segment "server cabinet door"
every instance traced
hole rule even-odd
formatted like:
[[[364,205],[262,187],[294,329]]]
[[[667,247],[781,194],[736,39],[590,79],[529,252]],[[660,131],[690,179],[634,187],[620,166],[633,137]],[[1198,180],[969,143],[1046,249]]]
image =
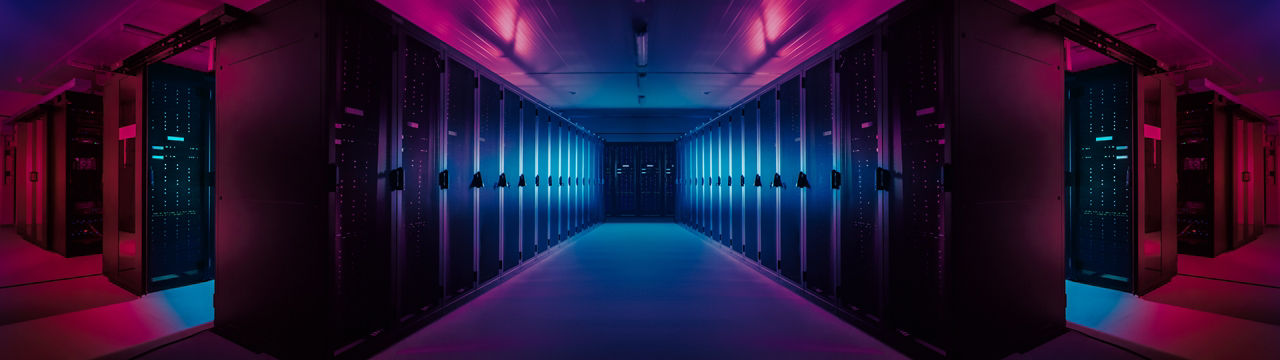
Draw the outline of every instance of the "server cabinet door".
[[[532,103],[527,103],[522,106],[523,116],[522,120],[521,147],[522,165],[520,191],[521,196],[522,236],[522,256],[524,260],[530,259],[538,253],[539,233],[544,227],[540,221],[539,208],[540,178],[539,163],[539,131],[543,124],[539,121],[537,107]]]
[[[758,101],[754,101],[744,104],[742,110],[742,127],[741,148],[743,169],[741,181],[743,190],[742,204],[744,255],[751,260],[759,261],[760,243],[760,212],[758,207],[761,187],[756,185],[755,180],[759,174],[759,158],[760,144],[758,140]]]
[[[213,278],[213,238],[211,230],[211,184],[206,183],[205,175],[212,172],[210,154],[212,139],[213,102],[214,80],[211,74],[161,63],[148,66],[145,77],[147,102],[145,160],[151,180],[145,184],[146,198],[146,232],[144,257],[147,271],[145,291],[152,292],[207,281]],[[360,156],[373,156],[365,161],[376,170],[385,165],[385,156],[378,144],[384,110],[376,103],[391,95],[380,91],[371,91],[358,94],[369,98],[347,99],[351,103],[365,107],[377,107],[369,119],[362,120],[360,140],[374,140],[373,144],[361,144]],[[385,215],[386,198],[361,193],[379,202],[368,205],[380,215]],[[360,85],[385,85],[387,72],[376,71],[365,76],[377,77]],[[360,229],[379,240],[387,239],[389,235],[382,230]],[[101,212],[80,220],[99,219],[98,223],[85,225],[100,227]],[[371,56],[361,61],[390,61],[387,57]],[[389,252],[389,244],[375,244],[372,249]],[[380,219],[359,226],[383,226]],[[101,200],[102,193],[95,191],[87,195]],[[354,65],[349,72],[370,71],[369,67],[356,70]],[[369,271],[390,271],[377,265]],[[100,181],[100,175],[81,180]],[[388,44],[381,43],[372,48],[380,50]],[[94,252],[101,251],[101,244],[94,244]],[[377,188],[365,188],[360,191],[372,191]],[[101,145],[93,146],[100,153]],[[378,187],[377,180],[369,180]],[[68,242],[73,239],[68,231]]]
[[[836,291],[843,305],[854,307],[880,317],[881,260],[882,247],[877,237],[877,217],[879,192],[876,182],[880,153],[879,134],[882,128],[878,118],[881,93],[877,84],[878,52],[874,39],[867,39],[842,52],[842,65],[838,68],[840,129],[841,140],[840,144],[842,183],[840,190],[840,283]]]
[[[693,166],[691,173],[691,205],[693,212],[693,228],[700,233],[703,231],[704,217],[704,207],[702,203],[703,191],[703,187],[705,180],[703,173],[702,142],[700,131],[691,134],[690,141],[690,151],[689,155]]]
[[[833,197],[833,172],[836,168],[833,159],[833,72],[831,60],[825,60],[807,71],[804,78],[805,118],[805,172],[809,187],[800,190],[805,193],[805,276],[807,287],[822,295],[831,296],[834,290],[833,249],[832,233],[833,227],[832,216],[835,203]]]
[[[475,223],[477,235],[476,244],[478,250],[476,268],[479,282],[484,282],[496,276],[501,268],[500,259],[500,239],[502,232],[500,220],[501,215],[498,186],[501,158],[502,89],[496,82],[482,76],[478,82],[479,100],[479,114],[476,125],[476,160],[479,167],[473,184],[476,195],[477,217]]]
[[[1066,116],[1070,141],[1068,172],[1073,178],[1068,189],[1067,246],[1067,279],[1074,281],[1129,292],[1133,291],[1134,247],[1133,166],[1134,115],[1134,102],[1136,71],[1132,65],[1119,63],[1085,71],[1068,74],[1066,78],[1067,99]]]
[[[695,194],[695,205],[697,214],[696,225],[696,229],[704,235],[706,231],[707,215],[707,209],[704,200],[706,196],[706,173],[705,150],[704,145],[705,141],[703,132],[699,131],[695,136],[694,141],[693,156],[697,166],[695,182],[696,191]]]
[[[512,268],[520,263],[521,254],[520,237],[522,233],[522,219],[520,215],[519,190],[519,176],[521,168],[520,160],[521,114],[522,99],[519,95],[511,91],[504,91],[503,102],[502,150],[501,150],[503,162],[499,182],[502,201],[502,219],[500,227],[503,231],[502,242],[502,254],[500,262],[504,270]]]
[[[740,253],[744,252],[743,241],[743,229],[744,225],[742,216],[743,212],[742,206],[743,188],[741,181],[742,177],[742,145],[741,141],[743,121],[740,108],[734,108],[729,113],[728,158],[729,168],[728,189],[730,193],[728,207],[730,218],[730,233],[731,245],[734,250]]]
[[[711,125],[705,130],[702,137],[702,150],[700,155],[703,159],[703,167],[704,179],[702,204],[704,208],[704,234],[716,241],[716,209],[714,205],[716,187],[714,183],[715,174],[714,165],[714,138]]]
[[[441,186],[446,201],[447,231],[447,294],[457,294],[471,288],[476,277],[474,266],[473,190],[470,185],[476,172],[473,149],[476,97],[476,77],[474,71],[452,59],[448,63],[448,71],[446,100],[445,151],[444,171],[441,176],[447,180]]]
[[[760,213],[760,262],[771,270],[778,270],[779,261],[778,252],[778,204],[780,200],[781,190],[780,186],[784,185],[782,176],[778,171],[778,142],[777,89],[763,93],[758,101],[759,111],[759,161],[761,182],[758,208]]]
[[[551,189],[550,185],[551,179],[550,171],[551,137],[551,131],[554,127],[550,120],[548,111],[537,106],[537,137],[538,141],[537,160],[537,170],[540,176],[535,178],[535,185],[538,189],[537,212],[537,219],[538,232],[537,245],[540,252],[550,248],[551,218]]]
[[[1229,172],[1230,166],[1226,163],[1226,120],[1214,93],[1201,93],[1179,96],[1177,102],[1178,113],[1177,136],[1178,175],[1177,190],[1178,253],[1212,257],[1226,250],[1228,233],[1225,212],[1225,182],[1231,180]]]
[[[27,175],[29,194],[29,204],[30,224],[27,240],[46,250],[51,247],[48,230],[51,219],[49,219],[49,179],[51,171],[49,167],[50,155],[48,151],[52,119],[45,115],[31,122],[32,136],[31,146],[29,151],[31,168]]]
[[[32,122],[19,122],[14,124],[15,174],[15,223],[15,230],[22,238],[27,238],[31,230],[31,205],[30,182],[32,148],[31,144]]]
[[[574,234],[580,233],[582,224],[581,212],[583,196],[582,187],[580,182],[582,177],[582,166],[585,156],[585,151],[583,150],[582,135],[580,131],[574,128],[573,149],[571,152],[573,159],[571,162],[572,174],[571,181],[569,182],[573,195],[573,209],[572,214]]]
[[[887,61],[890,120],[896,132],[893,163],[895,179],[891,182],[890,227],[888,249],[886,320],[928,342],[939,344],[942,327],[938,326],[943,320],[944,245],[946,241],[943,219],[944,195],[942,177],[945,155],[945,124],[937,84],[940,79],[938,69],[939,17],[934,11],[920,11],[890,26],[884,45],[886,54],[891,54]]]
[[[558,120],[553,117],[548,117],[548,169],[547,184],[549,193],[548,196],[548,247],[555,246],[558,242],[561,229],[560,224],[560,216],[559,212],[560,204],[560,187],[556,183],[561,164],[559,159],[560,153],[561,132],[562,128]]]
[[[782,187],[780,192],[779,239],[780,272],[786,277],[798,283],[803,283],[802,264],[802,228],[803,224],[802,203],[803,192],[799,185],[803,168],[803,129],[801,83],[801,78],[797,77],[783,83],[779,90],[779,154],[778,173],[782,175]]]
[[[181,192],[166,193],[167,199],[182,200],[176,207],[180,215],[174,216],[176,227],[191,232],[171,234],[177,244],[188,245],[166,259],[171,265],[166,270],[183,270],[162,275],[178,274],[179,278],[165,283],[171,286],[180,286],[211,279],[212,247],[209,222],[209,202],[203,174],[208,172],[208,148],[204,140],[211,118],[212,106],[212,76],[207,73],[187,70],[164,64],[150,66],[171,74],[166,82],[174,87],[166,93],[174,96],[171,100],[153,105],[174,108],[180,103],[187,108],[171,116],[173,125],[187,125],[183,132],[191,141],[173,146],[174,153],[189,156],[172,160],[174,172],[189,171],[200,176],[176,176],[156,181],[168,185],[186,185]],[[55,215],[53,249],[68,257],[103,253],[103,237],[99,229],[103,229],[103,168],[98,165],[103,163],[103,100],[101,96],[67,91],[63,96],[66,105],[57,110],[65,112],[65,134],[59,134],[62,150],[60,172],[54,186],[63,199],[53,209],[62,213]],[[191,262],[178,263],[185,258]]]
[[[723,245],[724,241],[724,207],[721,198],[724,194],[724,161],[720,158],[724,153],[721,145],[722,141],[721,131],[724,127],[724,120],[722,119],[709,126],[707,155],[709,159],[710,167],[707,174],[710,184],[710,198],[707,205],[712,211],[712,238]]]
[[[334,125],[333,155],[338,177],[337,188],[333,200],[336,268],[340,270],[334,279],[335,309],[337,328],[337,344],[347,344],[387,325],[394,319],[392,272],[393,257],[390,238],[389,189],[386,174],[389,170],[387,125],[391,116],[388,106],[392,104],[392,69],[395,44],[389,28],[376,19],[361,12],[352,12],[342,26],[343,64],[340,75],[342,86],[338,95],[343,112]],[[166,166],[159,163],[148,163],[153,168]]]
[[[404,181],[402,196],[403,227],[401,260],[399,316],[403,316],[437,304],[444,292],[440,282],[440,267],[439,194],[438,164],[441,92],[441,70],[438,61],[440,54],[430,47],[412,38],[406,38],[403,53],[405,78],[402,84],[402,98],[401,151]]]
[[[730,143],[732,124],[732,114],[727,114],[722,121],[718,129],[718,145],[717,149],[719,168],[716,174],[718,178],[723,176],[723,185],[718,184],[719,200],[717,206],[720,210],[719,216],[720,222],[720,240],[725,246],[733,248],[732,230],[734,223],[731,216],[733,207],[731,192],[733,183],[732,168],[730,164]]]

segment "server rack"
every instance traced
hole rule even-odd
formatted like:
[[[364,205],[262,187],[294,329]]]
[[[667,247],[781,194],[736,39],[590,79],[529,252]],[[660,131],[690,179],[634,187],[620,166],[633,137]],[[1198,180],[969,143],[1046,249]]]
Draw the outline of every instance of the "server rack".
[[[449,59],[446,65],[445,117],[444,152],[441,176],[447,180],[441,183],[447,220],[444,235],[447,257],[445,274],[446,294],[459,294],[472,288],[478,276],[475,267],[476,243],[474,223],[476,217],[475,196],[478,188],[483,187],[475,155],[475,132],[478,82],[475,71],[454,59]]]
[[[759,262],[771,270],[778,270],[779,255],[778,224],[778,206],[781,194],[778,188],[784,184],[780,172],[779,174],[777,89],[769,89],[754,100],[759,114],[759,171],[757,175],[760,181],[755,184],[759,190],[758,198],[760,251],[758,255]]]
[[[834,162],[835,131],[834,102],[834,60],[825,60],[805,71],[803,79],[804,103],[804,165],[807,169],[799,175],[797,187],[801,188],[804,213],[804,272],[802,277],[806,286],[815,292],[829,297],[834,294],[834,258],[837,253],[833,242],[836,224],[832,219],[836,209],[835,190],[840,187],[838,167]]]
[[[1064,190],[1063,88],[1050,85],[1062,81],[1063,37],[1023,22],[1028,11],[1006,1],[905,1],[739,104],[758,108],[760,174],[765,185],[760,197],[760,261],[765,268],[821,297],[833,297],[861,324],[884,337],[907,340],[911,349],[956,358],[997,358],[1057,335],[1063,330]],[[710,123],[680,139],[693,142]]]
[[[500,262],[502,271],[508,270],[519,264],[522,258],[521,249],[522,222],[519,187],[525,185],[518,181],[521,173],[521,154],[520,139],[522,126],[521,121],[523,102],[519,95],[507,89],[503,94],[503,116],[501,146],[502,162],[498,182],[502,207],[502,213],[500,229],[503,229]]]
[[[441,188],[448,176],[443,172],[442,151],[443,137],[441,116],[444,110],[442,101],[445,64],[441,62],[441,52],[412,36],[401,36],[400,41],[404,75],[401,81],[401,124],[392,126],[400,130],[400,162],[403,174],[400,198],[403,228],[398,237],[397,262],[403,269],[398,276],[399,302],[397,316],[403,317],[438,306],[445,293],[443,277],[442,218],[441,204],[447,190]]]
[[[21,179],[15,190],[15,229],[19,235],[36,246],[70,257],[101,253],[103,212],[102,194],[103,158],[103,100],[101,96],[73,91],[66,91],[26,112],[15,117],[15,130],[17,158],[16,170]]]
[[[724,183],[719,190],[720,196],[717,206],[720,210],[720,223],[721,241],[726,247],[734,248],[733,228],[734,224],[732,213],[732,193],[734,181],[730,154],[732,150],[731,144],[732,126],[732,116],[730,112],[723,116],[718,130],[719,152],[718,160],[719,166],[717,177],[723,176]]]
[[[500,261],[500,239],[502,231],[500,224],[500,204],[499,189],[502,185],[500,162],[502,157],[501,152],[502,90],[496,82],[485,77],[478,77],[478,116],[475,123],[476,133],[475,141],[477,170],[474,180],[473,190],[475,194],[476,220],[473,224],[476,236],[476,260],[477,282],[484,282],[496,276],[502,267]]]
[[[882,292],[865,290],[883,288],[885,244],[881,241],[884,229],[882,220],[887,198],[887,175],[879,166],[886,161],[880,139],[888,136],[882,113],[884,88],[883,77],[877,77],[884,67],[879,37],[865,36],[840,52],[836,62],[838,147],[840,155],[837,159],[843,179],[839,193],[838,277],[836,293],[842,306],[875,317],[882,317]]]
[[[560,177],[561,163],[560,159],[563,128],[560,123],[558,118],[548,117],[548,169],[547,184],[549,193],[547,207],[549,219],[547,239],[549,248],[559,243],[561,232],[563,231],[561,211],[561,202],[562,186],[557,186],[557,181]]]
[[[1255,124],[1262,120],[1247,113],[1230,100],[1215,92],[1203,92],[1179,96],[1177,122],[1178,141],[1177,154],[1179,166],[1178,170],[1177,197],[1178,253],[1211,257],[1244,245],[1256,238],[1259,232],[1256,228],[1262,225],[1255,202],[1262,201],[1258,196],[1251,196],[1262,182],[1253,180],[1259,170],[1251,157],[1262,157],[1260,142],[1252,141],[1261,127]]]
[[[665,217],[674,216],[673,200],[676,195],[672,187],[670,175],[674,170],[673,157],[676,152],[674,143],[638,143],[612,142],[604,146],[605,162],[610,170],[606,184],[606,208],[609,216],[658,216]],[[592,150],[584,154],[594,154]]]
[[[741,108],[734,108],[728,112],[729,121],[728,134],[728,161],[729,165],[728,178],[729,202],[725,207],[730,213],[729,215],[731,246],[737,253],[744,253],[745,249],[744,244],[745,237],[744,232],[743,202],[745,179],[743,174],[742,147],[742,136],[743,120]]]
[[[217,200],[218,268],[215,331],[248,348],[284,358],[320,358],[364,354],[447,310],[442,304],[461,298],[490,279],[535,253],[534,244],[547,244],[529,233],[549,227],[534,219],[538,191],[520,191],[524,209],[511,204],[517,189],[532,190],[528,177],[539,175],[533,168],[516,166],[520,160],[549,161],[535,156],[539,118],[553,115],[493,75],[372,1],[303,0],[270,2],[254,10],[255,21],[220,37],[216,53],[218,88]],[[525,188],[509,184],[525,168]]]
[[[761,249],[760,238],[760,226],[761,221],[759,208],[761,188],[760,164],[759,151],[758,102],[748,102],[741,107],[741,117],[742,133],[740,150],[742,154],[742,171],[740,179],[740,184],[743,189],[742,205],[743,244],[743,254],[752,261],[758,261]]]
[[[530,103],[521,107],[523,113],[521,138],[521,171],[518,184],[521,197],[522,239],[521,237],[522,260],[528,260],[540,252],[539,230],[544,228],[539,220],[544,216],[539,213],[539,202],[541,190],[539,186],[541,182],[539,153],[539,131],[545,131],[539,118],[538,107]]]
[[[803,99],[801,77],[797,76],[783,82],[778,88],[777,96],[778,108],[778,153],[779,161],[777,167],[778,181],[774,184],[778,189],[779,206],[778,211],[778,269],[782,275],[798,283],[803,283],[803,249],[805,245],[802,235],[804,221],[803,188],[807,185],[803,182],[805,167],[803,135],[804,131],[803,116]]]
[[[1175,160],[1175,146],[1168,141],[1175,137],[1174,87],[1166,75],[1141,75],[1133,65],[1117,63],[1110,65],[1068,74],[1066,81],[1067,100],[1066,127],[1068,151],[1067,155],[1067,275],[1070,280],[1143,295],[1168,281],[1176,274],[1177,244],[1175,213],[1165,210],[1175,208],[1176,195]]]
[[[105,143],[112,145],[104,147],[103,198],[107,210],[103,219],[103,273],[110,281],[137,295],[211,280],[214,276],[213,193],[213,159],[214,79],[212,74],[159,63],[147,67],[140,76],[113,74],[106,89]]]

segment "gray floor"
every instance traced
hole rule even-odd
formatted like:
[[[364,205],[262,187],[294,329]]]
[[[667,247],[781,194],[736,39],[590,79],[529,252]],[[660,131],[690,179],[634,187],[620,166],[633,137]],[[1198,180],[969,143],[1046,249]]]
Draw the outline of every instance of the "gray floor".
[[[905,358],[901,354],[771,280],[699,235],[671,223],[606,223],[582,235],[548,257],[375,356],[381,359],[422,358],[461,359],[796,359]],[[148,352],[144,346],[121,356],[129,359],[144,351],[143,359],[188,359],[268,358],[248,351],[207,330],[179,339],[157,340]],[[1011,357],[1018,359],[1136,359],[1136,355],[1072,331],[1030,352]]]
[[[378,358],[434,357],[475,359],[656,358],[804,358],[808,359],[903,358],[897,352],[753,270],[678,225],[667,223],[607,223],[584,235],[580,240],[381,353]]]

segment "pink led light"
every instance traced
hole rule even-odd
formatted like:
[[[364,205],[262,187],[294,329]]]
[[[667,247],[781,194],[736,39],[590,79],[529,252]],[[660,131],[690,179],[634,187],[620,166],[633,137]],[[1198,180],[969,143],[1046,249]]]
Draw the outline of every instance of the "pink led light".
[[[868,128],[872,126],[874,124],[871,122],[864,122],[862,123],[861,124],[861,128]]]
[[[415,122],[407,122],[407,125],[411,128],[419,128],[419,124]]]

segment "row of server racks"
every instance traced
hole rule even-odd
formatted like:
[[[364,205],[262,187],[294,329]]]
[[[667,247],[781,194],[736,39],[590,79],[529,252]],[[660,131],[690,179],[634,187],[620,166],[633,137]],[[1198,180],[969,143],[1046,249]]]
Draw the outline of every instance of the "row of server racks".
[[[103,212],[101,176],[103,164],[103,101],[101,96],[77,91],[65,91],[15,117],[14,128],[15,173],[14,222],[15,231],[23,238],[39,247],[69,257],[89,255],[101,253]]]
[[[604,166],[610,173],[605,174],[605,203],[606,215],[612,217],[644,216],[649,217],[674,217],[676,154],[674,144],[667,142],[608,142],[604,149]]]
[[[1064,240],[1063,37],[1024,23],[1025,9],[1006,1],[906,1],[727,111],[677,140],[678,168],[677,219],[824,302],[837,306],[872,332],[921,353],[958,358],[995,358],[1027,348],[1061,332],[1064,327]]]
[[[601,168],[603,140],[555,113],[373,1],[300,0],[270,2],[254,10],[254,22],[219,37],[216,56],[218,76],[217,99],[216,200],[217,266],[215,331],[251,349],[284,358],[320,358],[358,354],[398,333],[402,334],[518,266],[603,220]]]
[[[1258,238],[1266,224],[1264,199],[1266,170],[1264,148],[1266,139],[1265,118],[1247,110],[1227,96],[1210,88],[1205,91],[1179,96],[1177,106],[1178,137],[1177,150],[1177,199],[1178,251],[1185,254],[1212,257],[1243,246]]]

